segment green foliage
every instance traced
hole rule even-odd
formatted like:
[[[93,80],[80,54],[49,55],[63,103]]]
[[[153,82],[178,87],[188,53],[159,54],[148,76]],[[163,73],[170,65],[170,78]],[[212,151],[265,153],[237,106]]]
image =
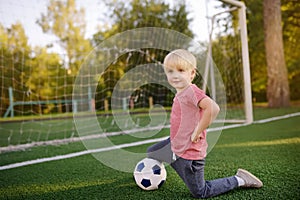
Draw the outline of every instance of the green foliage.
[[[163,0],[132,0],[128,1],[116,0],[114,1],[106,1],[110,11],[108,17],[114,21],[112,27],[106,28],[98,33],[94,37],[94,43],[97,44],[109,37],[117,33],[136,28],[147,27],[158,27],[165,28],[178,31],[191,37],[193,37],[193,33],[188,27],[191,20],[187,17],[188,13],[185,5],[183,1],[174,2],[174,7],[172,7]]]
[[[42,29],[44,33],[52,34],[58,37],[60,44],[66,55],[49,54],[46,49],[39,47],[34,48],[27,46],[27,38],[21,24],[13,25],[11,29],[6,29],[1,26],[0,36],[2,40],[1,47],[2,54],[1,61],[1,70],[2,72],[1,81],[4,92],[2,96],[3,102],[1,106],[0,114],[3,115],[9,105],[8,92],[8,87],[13,87],[14,91],[14,101],[42,100],[65,99],[70,99],[75,76],[77,73],[86,55],[90,52],[92,47],[90,41],[84,38],[85,30],[85,24],[84,17],[85,13],[83,9],[77,10],[75,0],[57,1],[51,0],[48,5],[46,13],[42,14],[40,19],[37,19],[37,23]],[[98,32],[92,41],[95,46],[105,38],[109,37],[115,34],[129,29],[150,26],[163,27],[179,31],[188,35],[193,36],[192,32],[188,27],[190,21],[187,17],[188,13],[183,2],[177,3],[172,8],[167,4],[160,0],[135,0],[130,2],[118,1],[115,2],[109,1],[110,17],[115,20],[113,27]],[[150,50],[149,54],[133,53],[133,55],[125,54],[117,59],[99,79],[98,91],[102,91],[96,95],[100,104],[106,98],[110,98],[114,86],[119,79],[125,72],[138,64],[152,63],[154,56],[156,60],[162,60],[166,52],[159,53]],[[51,112],[53,105],[48,105],[43,108],[39,106],[33,106],[31,112],[40,113]],[[99,56],[92,59],[97,59],[99,63],[106,58]]]
[[[46,49],[40,49],[32,59],[28,59],[27,62],[28,66],[31,68],[26,85],[28,88],[28,90],[37,95],[30,100],[39,100],[35,98],[44,99],[55,99],[56,97],[55,91],[51,88],[62,85],[62,81],[56,79],[62,74],[60,73],[66,72],[60,64],[59,66],[60,58],[57,54],[50,54],[46,52]]]
[[[22,25],[17,23],[10,28],[5,29],[1,25],[0,37],[3,39],[0,47],[2,54],[0,58],[1,64],[0,68],[1,72],[0,80],[2,89],[1,99],[2,103],[1,104],[0,115],[2,116],[4,112],[9,105],[8,88],[12,87],[14,91],[14,101],[30,101],[45,100],[59,98],[58,94],[64,94],[64,90],[57,87],[64,84],[64,80],[57,78],[60,77],[67,77],[63,75],[67,72],[61,65],[61,59],[57,53],[49,54],[44,47],[35,47],[34,49],[27,44],[27,39]],[[41,113],[40,106],[33,106],[30,111]],[[52,106],[48,104],[44,111],[49,112]],[[54,90],[55,87],[59,88]],[[62,90],[58,93],[59,90]]]
[[[291,96],[292,100],[300,99],[300,91],[299,87],[300,83],[300,53],[295,49],[298,49],[300,38],[300,16],[299,12],[300,6],[299,2],[296,1],[282,0],[282,7],[283,29],[283,35],[284,43],[285,57],[289,74],[289,77]]]
[[[76,4],[74,0],[59,1],[51,0],[47,8],[47,14],[42,14],[41,18],[37,22],[41,27],[45,33],[51,33],[55,35],[59,38],[60,44],[65,51],[67,58],[67,62],[65,67],[69,69],[69,71],[72,75],[76,75],[84,58],[91,50],[91,46],[89,41],[85,37],[85,26],[86,24],[84,20],[85,12],[83,9],[78,10],[76,7]]]
[[[0,80],[3,92],[1,102],[0,115],[3,116],[3,112],[9,107],[8,88],[12,87],[14,91],[14,101],[29,101],[63,99],[71,99],[74,79],[85,57],[91,51],[91,45],[89,40],[84,38],[85,31],[84,10],[78,10],[74,0],[62,1],[57,1],[51,0],[48,6],[46,14],[42,14],[41,19],[38,19],[37,22],[45,33],[55,34],[59,39],[59,43],[67,55],[50,53],[43,47],[38,47],[32,48],[27,43],[27,38],[22,25],[18,23],[9,28],[0,27],[0,34],[1,42],[0,46],[1,52],[1,75]],[[49,113],[54,107],[54,105],[48,104],[42,109],[40,105],[31,107],[29,112],[42,113]],[[27,112],[26,108],[22,111]]]
[[[31,72],[29,68],[24,61],[30,59],[30,47],[28,44],[28,39],[25,34],[24,28],[20,23],[16,23],[9,28],[5,28],[0,24],[0,36],[1,40],[0,47],[1,54],[0,61],[0,82],[2,87],[1,90],[1,101],[0,116],[3,112],[2,107],[7,108],[9,104],[8,91],[8,87],[12,87],[19,91],[27,91],[27,88],[25,87],[26,79],[26,75]],[[23,97],[20,95],[15,95],[16,100],[19,100]]]
[[[266,101],[267,73],[264,42],[263,21],[263,1],[259,0],[248,0],[244,1],[247,8],[247,21],[249,41],[249,48],[251,72],[251,77],[253,96],[257,101]],[[293,100],[300,99],[300,93],[298,85],[300,84],[300,76],[299,59],[300,55],[299,51],[295,51],[297,48],[300,35],[299,16],[299,3],[296,1],[285,0],[281,0],[282,21],[283,29],[283,35],[285,58],[286,63],[288,70],[288,76],[290,88],[291,99]]]
[[[239,50],[240,46],[240,34],[234,34],[232,35],[224,35],[226,36],[219,35],[216,40],[213,41],[212,48],[212,54],[213,60],[218,69],[222,75],[223,82],[226,89],[226,100],[228,104],[232,104],[237,105],[243,103],[241,99],[237,99],[235,94],[231,91],[235,91],[238,94],[243,94],[243,87],[235,87],[243,82],[243,77],[241,76],[242,72],[242,60],[237,60],[235,53],[241,51]]]
[[[193,34],[189,27],[190,19],[187,18],[188,13],[184,2],[175,3],[174,7],[172,7],[163,0],[138,0],[124,1],[119,0],[115,1],[107,1],[107,5],[110,11],[110,15],[108,17],[113,20],[113,26],[100,31],[94,35],[92,43],[96,46],[107,38],[124,31],[137,28],[148,27],[157,27],[171,29],[193,37]],[[112,49],[107,53],[114,55],[117,57],[116,61],[107,68],[100,78],[97,90],[97,96],[98,102],[97,107],[103,107],[103,100],[106,98],[110,98],[114,87],[118,80],[129,70],[139,65],[156,62],[162,62],[167,52],[155,49],[143,49],[138,53],[136,48],[133,52],[118,52],[118,50]],[[127,41],[114,41],[116,47],[119,42],[123,43]],[[149,86],[149,94],[154,93]],[[165,94],[165,99],[168,94]],[[163,90],[167,93],[169,91]]]

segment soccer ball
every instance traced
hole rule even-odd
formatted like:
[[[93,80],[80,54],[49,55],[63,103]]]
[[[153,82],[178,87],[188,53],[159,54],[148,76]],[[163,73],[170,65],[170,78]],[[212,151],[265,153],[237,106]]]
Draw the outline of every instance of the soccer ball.
[[[148,158],[144,158],[144,159],[138,162],[135,168],[134,173],[134,178],[137,185],[141,188],[145,190],[154,190],[160,188],[166,180],[167,173],[166,172],[164,165],[160,162],[156,160]]]

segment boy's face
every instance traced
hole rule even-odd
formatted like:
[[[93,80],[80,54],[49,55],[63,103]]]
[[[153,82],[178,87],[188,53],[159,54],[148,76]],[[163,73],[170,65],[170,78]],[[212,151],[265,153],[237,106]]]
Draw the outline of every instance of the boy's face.
[[[166,75],[169,83],[170,83],[171,86],[175,88],[177,92],[179,92],[183,90],[190,85],[195,75],[195,70],[193,69],[187,69],[171,67],[165,66],[164,69]]]

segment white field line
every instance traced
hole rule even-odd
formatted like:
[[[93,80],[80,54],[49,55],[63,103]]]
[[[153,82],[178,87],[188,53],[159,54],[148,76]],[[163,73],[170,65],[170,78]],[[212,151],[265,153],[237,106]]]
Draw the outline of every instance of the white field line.
[[[41,163],[52,161],[59,160],[76,157],[88,154],[109,151],[124,148],[142,145],[145,144],[157,142],[161,141],[167,138],[168,137],[163,137],[161,138],[151,139],[137,142],[129,143],[102,148],[77,152],[64,155],[60,155],[52,157],[43,158],[32,160],[21,162],[0,166],[0,171],[3,170],[15,168]],[[294,113],[281,116],[274,117],[253,122],[253,124],[260,124],[274,121],[288,118],[293,117],[300,116],[300,112],[296,113]],[[228,129],[251,125],[249,124],[237,124],[235,125],[229,125],[227,126],[208,129],[209,132]]]
[[[280,120],[293,117],[300,116],[300,112],[296,112],[298,113],[293,113],[281,116],[274,117],[261,120],[255,121],[252,123],[258,124],[265,123],[273,121]]]
[[[114,132],[104,133],[95,134],[86,136],[78,137],[74,137],[70,138],[60,139],[45,141],[33,142],[25,144],[14,145],[10,145],[6,147],[0,147],[0,153],[16,151],[22,150],[26,150],[26,149],[39,146],[56,145],[65,144],[75,142],[79,142],[84,140],[88,140],[113,136],[125,134],[129,134],[146,131],[156,130],[160,130],[164,128],[170,128],[170,125],[161,125],[163,126],[150,127],[131,129],[133,130],[127,130]]]
[[[9,169],[35,164],[64,159],[76,157],[88,154],[96,153],[114,150],[124,148],[135,146],[137,146],[150,143],[158,142],[162,140],[167,139],[167,137],[162,137],[164,138],[159,138],[146,140],[142,141],[124,144],[108,147],[90,150],[81,151],[81,152],[72,153],[64,155],[60,155],[52,157],[36,159],[34,160],[27,161],[11,164],[6,165],[4,166],[0,166],[0,170],[4,170]]]

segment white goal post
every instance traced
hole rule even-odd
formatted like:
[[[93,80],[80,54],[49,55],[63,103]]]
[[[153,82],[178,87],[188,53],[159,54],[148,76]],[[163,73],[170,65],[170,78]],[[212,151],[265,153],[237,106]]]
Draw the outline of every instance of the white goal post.
[[[252,123],[253,121],[253,112],[252,97],[251,88],[250,67],[249,57],[248,42],[247,28],[246,17],[246,7],[244,3],[239,1],[233,0],[220,0],[222,1],[233,5],[239,8],[239,24],[241,33],[242,53],[243,70],[244,84],[245,105],[246,121],[246,123]]]

